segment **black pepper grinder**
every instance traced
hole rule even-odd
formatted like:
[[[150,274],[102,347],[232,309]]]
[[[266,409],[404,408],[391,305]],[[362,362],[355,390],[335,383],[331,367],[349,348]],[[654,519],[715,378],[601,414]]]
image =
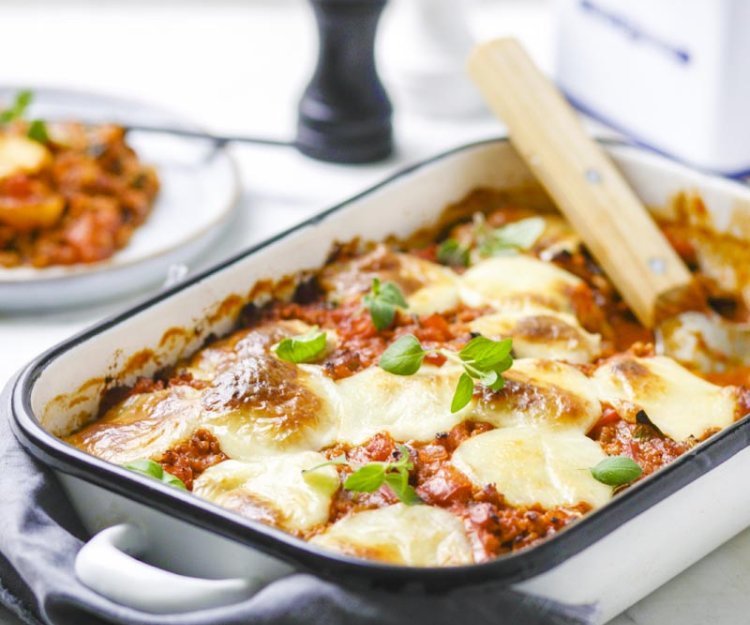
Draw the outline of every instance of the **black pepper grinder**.
[[[392,122],[392,108],[386,92],[378,76],[375,64],[374,47],[378,21],[387,0],[310,0],[316,17],[319,35],[319,56],[315,72],[300,101],[296,145],[301,152],[316,159],[341,163],[367,163],[381,160],[389,156],[393,149]]]

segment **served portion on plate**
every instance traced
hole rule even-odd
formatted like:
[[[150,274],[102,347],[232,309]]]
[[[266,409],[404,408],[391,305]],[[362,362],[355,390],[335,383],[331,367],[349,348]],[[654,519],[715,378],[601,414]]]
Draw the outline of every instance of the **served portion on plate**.
[[[25,113],[32,100],[31,91],[20,91],[12,104],[0,112],[0,267],[32,266],[37,268],[95,262],[107,259],[128,243],[135,229],[145,221],[152,209],[160,185],[154,168],[142,163],[126,140],[124,128],[114,125],[87,125],[77,122],[49,122],[27,119]]]
[[[131,124],[193,130],[201,129],[179,115],[148,104],[119,97],[65,89],[0,87],[0,311],[54,309],[102,300],[163,283],[171,265],[190,263],[197,255],[212,247],[233,213],[239,188],[236,169],[227,152],[209,141],[126,129]]]
[[[64,440],[88,453],[154,477],[250,518],[278,527],[322,547],[372,560],[416,566],[443,566],[481,562],[526,548],[550,537],[749,412],[748,371],[730,368],[708,380],[654,351],[653,336],[634,319],[566,222],[555,212],[508,201],[505,194],[479,189],[446,210],[440,223],[407,239],[376,243],[357,240],[336,246],[324,268],[269,284],[257,284],[235,330],[153,377],[108,391],[97,418]],[[697,272],[703,270],[701,247],[693,245],[689,215],[680,213],[663,227]],[[704,272],[703,278],[734,320],[748,316],[742,296],[728,291]]]

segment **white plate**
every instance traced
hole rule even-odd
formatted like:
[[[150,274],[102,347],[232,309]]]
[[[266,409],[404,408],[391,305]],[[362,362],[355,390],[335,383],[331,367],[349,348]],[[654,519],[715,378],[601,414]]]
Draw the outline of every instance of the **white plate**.
[[[66,307],[102,300],[163,282],[171,265],[185,263],[207,249],[219,237],[235,206],[239,191],[239,181],[235,165],[228,153],[204,141],[151,133],[129,132],[128,141],[143,162],[156,167],[160,182],[160,190],[151,214],[145,223],[136,230],[127,246],[108,260],[96,263],[38,269],[26,267],[8,269],[0,267],[0,310],[37,310]],[[196,125],[170,112],[139,102],[118,97],[73,90],[34,88],[34,101],[29,112],[30,117],[155,125],[199,129]],[[8,104],[19,88],[0,88],[0,102]]]

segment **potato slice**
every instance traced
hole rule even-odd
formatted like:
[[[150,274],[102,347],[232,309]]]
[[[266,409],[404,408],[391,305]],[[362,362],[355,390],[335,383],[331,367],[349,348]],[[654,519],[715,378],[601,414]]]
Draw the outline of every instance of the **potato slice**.
[[[36,173],[51,161],[51,155],[48,149],[38,142],[22,136],[8,135],[0,137],[0,179],[19,173]]]
[[[23,231],[52,226],[58,221],[65,207],[64,198],[58,194],[53,194],[48,196],[31,196],[27,198],[16,198],[0,197],[0,223],[4,224]]]

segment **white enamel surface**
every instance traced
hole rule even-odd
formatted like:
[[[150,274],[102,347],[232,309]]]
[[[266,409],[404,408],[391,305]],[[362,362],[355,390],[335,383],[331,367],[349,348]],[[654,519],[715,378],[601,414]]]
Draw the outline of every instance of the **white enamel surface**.
[[[160,190],[148,220],[135,231],[128,245],[108,260],[93,264],[37,269],[26,267],[0,269],[0,310],[39,310],[51,307],[57,309],[105,299],[162,282],[170,265],[188,262],[210,247],[221,233],[232,213],[238,194],[238,180],[234,164],[226,151],[216,149],[206,142],[182,139],[167,135],[132,132],[127,138],[143,162],[156,167],[160,182]],[[31,114],[52,119],[76,118],[91,121],[126,121],[135,119],[144,124],[164,124],[195,128],[192,124],[161,110],[138,102],[76,91],[36,89]],[[0,101],[6,101],[13,89],[0,89]]]
[[[86,530],[93,535],[109,527],[124,524],[133,525],[141,531],[145,547],[138,557],[148,564],[182,576],[212,579],[243,578],[258,586],[292,572],[289,566],[254,549],[198,528],[186,522],[125,498],[69,475],[60,474],[63,488],[80,514]]]
[[[593,545],[548,572],[518,584],[516,588],[573,603],[597,603],[600,611],[596,623],[604,623],[700,559],[746,527],[750,521],[750,497],[744,496],[750,463],[750,450],[746,449],[635,518],[621,526]]]
[[[244,578],[217,580],[204,579],[179,575],[147,564],[132,557],[147,548],[145,537],[136,526],[121,523],[103,530],[82,547],[75,558],[75,574],[82,583],[102,595],[118,603],[151,613],[181,613],[229,604],[252,595],[258,584]]]
[[[332,240],[346,240],[363,233],[374,240],[392,234],[406,234],[434,219],[441,208],[477,186],[512,187],[530,183],[528,173],[505,143],[497,143],[469,148],[420,169],[371,194],[358,199],[340,211],[264,249],[261,253],[235,263],[155,306],[138,313],[55,359],[45,371],[32,392],[32,406],[38,415],[53,397],[70,391],[112,367],[114,350],[121,349],[117,362],[145,346],[157,347],[163,331],[172,326],[193,326],[209,305],[236,291],[243,292],[257,279],[279,276],[322,264]],[[745,492],[742,476],[750,469],[750,454],[744,452],[569,560],[544,575],[524,583],[521,587],[568,601],[601,601],[603,623],[745,527],[750,519],[750,501],[736,494]],[[721,197],[717,206],[750,206],[750,193],[744,187],[705,177],[633,148],[617,147],[611,152],[642,198],[653,204],[665,203],[674,192],[686,188],[698,190],[705,198]],[[194,567],[206,563],[200,555],[204,537],[212,536],[173,519],[154,520],[155,512],[120,499],[118,518],[103,522],[93,509],[106,510],[116,497],[96,489],[102,505],[90,506],[91,497],[83,494],[93,488],[80,482],[70,488],[76,506],[93,528],[125,520],[135,520],[152,530],[152,522],[174,536],[159,545],[158,565],[199,576]],[[48,415],[59,426],[64,426],[65,414]],[[174,543],[190,533],[190,549]],[[649,575],[643,575],[642,561],[653,562]],[[265,572],[273,561],[264,556],[261,567]],[[221,332],[227,324],[203,330]],[[208,562],[221,568],[216,559],[208,557]],[[629,584],[621,584],[623,578],[634,580]],[[243,547],[243,557],[253,551]],[[170,523],[180,531],[168,531]],[[229,570],[219,577],[234,576]],[[78,409],[93,406],[93,400]]]

